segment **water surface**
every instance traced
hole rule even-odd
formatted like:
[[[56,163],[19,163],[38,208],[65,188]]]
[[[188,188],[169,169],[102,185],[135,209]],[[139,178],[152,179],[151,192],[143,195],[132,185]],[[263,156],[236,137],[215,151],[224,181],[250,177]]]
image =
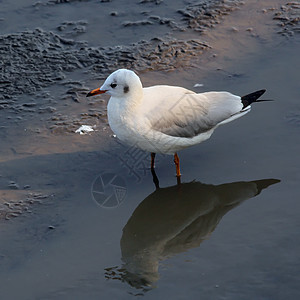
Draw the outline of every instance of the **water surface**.
[[[19,217],[0,220],[0,276],[1,296],[6,299],[110,299],[131,299],[135,295],[142,295],[147,299],[199,299],[299,299],[299,261],[300,243],[298,231],[299,225],[299,126],[300,122],[299,89],[299,40],[295,37],[278,43],[262,45],[255,55],[244,56],[240,59],[228,58],[225,69],[204,74],[201,68],[184,69],[169,73],[162,72],[141,74],[142,80],[149,84],[158,81],[192,88],[195,83],[204,84],[196,91],[226,90],[242,95],[264,87],[268,90],[264,97],[276,100],[253,105],[251,112],[244,117],[217,129],[211,139],[202,144],[180,152],[182,179],[181,187],[177,185],[172,156],[158,156],[156,169],[160,190],[155,187],[149,168],[149,155],[122,144],[107,134],[103,137],[99,131],[87,137],[68,133],[50,135],[42,130],[42,137],[24,129],[38,127],[38,117],[25,117],[21,123],[9,121],[2,129],[0,175],[1,203],[18,198],[26,202],[27,193],[39,193],[41,199],[25,205],[30,212],[23,212]]]

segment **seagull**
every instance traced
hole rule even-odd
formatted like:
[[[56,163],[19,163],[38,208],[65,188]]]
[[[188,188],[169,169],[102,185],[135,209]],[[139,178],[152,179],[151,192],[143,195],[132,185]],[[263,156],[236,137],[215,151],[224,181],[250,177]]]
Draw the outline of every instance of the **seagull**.
[[[183,149],[200,143],[210,138],[215,129],[219,126],[225,124],[243,116],[251,110],[251,103],[263,101],[257,99],[267,90],[263,89],[240,97],[224,91],[218,92],[213,92],[196,93],[183,87],[163,85],[157,85],[143,88],[140,78],[134,71],[126,69],[118,69],[109,75],[102,86],[91,91],[86,96],[88,97],[105,93],[111,96],[108,103],[107,110],[109,124],[112,130],[119,139],[129,145],[134,146],[151,153],[151,170],[154,170],[155,153],[174,155],[177,179],[181,177],[179,158],[177,152]]]

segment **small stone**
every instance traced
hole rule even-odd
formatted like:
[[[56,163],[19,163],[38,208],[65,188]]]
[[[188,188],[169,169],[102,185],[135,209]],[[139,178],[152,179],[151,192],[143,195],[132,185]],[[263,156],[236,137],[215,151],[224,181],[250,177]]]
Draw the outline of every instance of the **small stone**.
[[[20,189],[19,185],[15,182],[14,181],[10,181],[8,186],[10,187],[8,188],[15,189]]]
[[[203,84],[199,83],[198,83],[194,84],[195,89],[197,87],[203,87]]]
[[[37,105],[37,103],[33,102],[29,103],[25,103],[21,106],[28,107],[33,107]]]

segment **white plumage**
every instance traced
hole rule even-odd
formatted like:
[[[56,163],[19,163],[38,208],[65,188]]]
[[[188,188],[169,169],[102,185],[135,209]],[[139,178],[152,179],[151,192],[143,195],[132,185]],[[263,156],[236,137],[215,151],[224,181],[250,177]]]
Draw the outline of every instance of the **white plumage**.
[[[119,69],[111,74],[100,88],[92,91],[87,96],[103,93],[111,95],[108,105],[108,120],[111,128],[118,138],[128,144],[153,153],[175,154],[177,156],[176,152],[185,148],[207,140],[218,126],[236,119],[249,112],[251,108],[250,103],[255,101],[264,91],[260,91],[246,96],[243,102],[243,97],[237,96],[227,92],[216,92],[196,93],[181,87],[161,85],[143,88],[139,77],[132,71],[124,69]],[[247,96],[251,96],[248,100]]]

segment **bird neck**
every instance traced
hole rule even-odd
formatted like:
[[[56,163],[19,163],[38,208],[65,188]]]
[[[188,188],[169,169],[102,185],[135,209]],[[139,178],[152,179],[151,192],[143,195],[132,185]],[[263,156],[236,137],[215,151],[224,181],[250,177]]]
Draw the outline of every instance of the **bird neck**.
[[[120,98],[120,101],[122,101],[122,105],[123,109],[129,112],[133,112],[136,111],[141,104],[143,100],[143,90],[141,89],[136,89],[132,91],[121,100]]]

